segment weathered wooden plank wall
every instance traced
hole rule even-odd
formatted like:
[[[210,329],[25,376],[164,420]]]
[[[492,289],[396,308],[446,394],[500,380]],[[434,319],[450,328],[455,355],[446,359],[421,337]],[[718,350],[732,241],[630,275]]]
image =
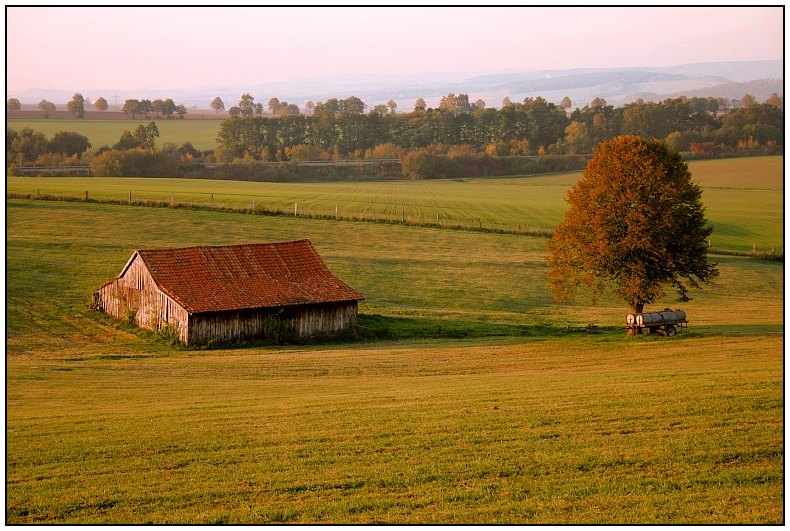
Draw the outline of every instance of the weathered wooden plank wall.
[[[231,343],[245,340],[271,338],[273,333],[282,333],[299,337],[328,336],[356,330],[357,316],[357,301],[343,303],[310,305],[292,308],[280,312],[276,309],[227,312],[212,314],[194,314],[190,316],[188,344],[204,344],[211,341],[221,343]]]
[[[129,318],[130,312],[134,314],[133,320],[137,326],[151,330],[159,330],[167,324],[174,326],[178,332],[180,341],[187,343],[188,337],[188,312],[158,288],[145,265],[139,257],[135,257],[132,262],[121,277],[99,288],[97,305],[108,314],[118,319],[124,320]]]

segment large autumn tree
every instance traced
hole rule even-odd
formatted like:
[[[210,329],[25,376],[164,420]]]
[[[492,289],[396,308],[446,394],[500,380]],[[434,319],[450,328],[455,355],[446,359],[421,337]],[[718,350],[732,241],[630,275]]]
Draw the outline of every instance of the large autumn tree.
[[[677,153],[658,140],[649,140],[639,136],[618,136],[600,145],[586,167],[582,177],[567,193],[568,210],[564,220],[554,231],[547,258],[552,294],[555,300],[569,300],[581,285],[594,287],[594,298],[608,287],[612,288],[616,297],[628,304],[632,312],[641,314],[644,306],[664,296],[666,286],[676,288],[679,302],[689,301],[688,288],[697,289],[717,276],[716,264],[707,260],[707,239],[713,230],[704,217],[700,187],[692,181],[688,166]]]

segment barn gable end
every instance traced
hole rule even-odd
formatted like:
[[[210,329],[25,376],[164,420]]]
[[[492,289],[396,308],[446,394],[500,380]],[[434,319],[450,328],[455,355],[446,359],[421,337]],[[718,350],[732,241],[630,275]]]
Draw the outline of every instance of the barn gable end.
[[[147,250],[136,250],[116,280],[103,284],[95,294],[97,306],[112,316],[121,319],[133,318],[138,326],[154,330],[170,327],[176,330],[181,341],[188,344],[227,343],[270,337],[275,333],[299,337],[334,335],[356,330],[357,304],[364,298],[330,272],[308,239],[277,243]]]

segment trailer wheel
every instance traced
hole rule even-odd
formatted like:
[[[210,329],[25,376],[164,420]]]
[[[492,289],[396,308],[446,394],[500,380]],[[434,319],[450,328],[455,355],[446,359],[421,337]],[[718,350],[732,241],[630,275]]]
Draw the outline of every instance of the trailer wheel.
[[[676,335],[676,330],[675,326],[671,325],[670,325],[666,327],[667,336],[672,337]]]

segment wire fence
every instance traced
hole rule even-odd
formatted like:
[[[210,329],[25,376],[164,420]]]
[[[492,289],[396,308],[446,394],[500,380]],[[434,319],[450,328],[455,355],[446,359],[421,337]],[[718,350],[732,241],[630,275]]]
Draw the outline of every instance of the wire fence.
[[[55,201],[80,202],[138,206],[217,211],[225,212],[341,221],[368,222],[518,235],[551,238],[553,231],[549,228],[531,226],[526,223],[505,223],[479,217],[455,217],[446,210],[422,208],[416,211],[412,205],[388,205],[372,202],[335,203],[333,208],[308,207],[296,201],[285,206],[282,200],[268,200],[264,198],[233,196],[212,193],[138,192],[131,190],[116,193],[104,191],[94,194],[87,190],[79,196],[64,194],[46,194],[37,189],[35,193],[6,193],[7,199],[31,199]],[[748,256],[766,260],[783,262],[783,247],[759,245],[755,243],[746,248],[716,248],[710,239],[708,249],[709,254]]]
[[[338,202],[329,208],[309,207],[296,201],[285,206],[281,200],[268,201],[264,198],[245,198],[209,193],[191,193],[181,194],[126,191],[122,194],[103,191],[95,195],[87,190],[78,196],[66,194],[47,194],[39,189],[34,193],[7,193],[7,199],[30,199],[140,206],[177,208],[197,210],[214,210],[228,212],[295,217],[299,218],[381,223],[511,234],[550,238],[553,230],[518,222],[509,224],[485,219],[481,216],[464,218],[453,216],[445,210],[421,208],[417,210],[413,205],[385,205],[380,203]]]

